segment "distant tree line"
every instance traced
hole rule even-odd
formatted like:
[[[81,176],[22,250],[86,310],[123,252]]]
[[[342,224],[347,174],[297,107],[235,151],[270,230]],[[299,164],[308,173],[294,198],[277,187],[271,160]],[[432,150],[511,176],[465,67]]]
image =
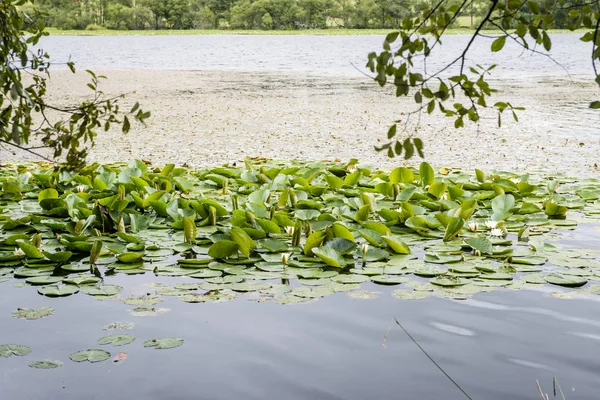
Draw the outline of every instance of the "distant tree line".
[[[36,7],[43,12],[46,26],[62,29],[86,29],[90,30],[103,28],[127,30],[160,29],[247,29],[280,30],[338,28],[392,28],[405,18],[415,16],[432,6],[432,0],[45,0],[36,2]],[[481,16],[487,0],[476,0],[465,13],[465,20],[458,22],[464,26],[472,25],[475,19]],[[22,11],[27,12],[26,5]]]

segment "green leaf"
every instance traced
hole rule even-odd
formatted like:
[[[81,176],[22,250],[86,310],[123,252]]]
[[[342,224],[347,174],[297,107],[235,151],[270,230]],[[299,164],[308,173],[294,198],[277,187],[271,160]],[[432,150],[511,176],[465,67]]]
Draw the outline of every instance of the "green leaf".
[[[357,245],[353,240],[349,240],[344,238],[335,238],[327,241],[324,245],[332,248],[339,253],[343,255],[350,253],[356,249]]]
[[[504,47],[506,40],[506,36],[501,36],[492,42],[491,48],[492,52],[496,52],[500,51]]]
[[[393,251],[398,254],[410,254],[410,249],[408,245],[402,241],[395,238],[391,236],[382,236],[382,238]]]
[[[423,162],[420,164],[419,171],[422,186],[427,186],[431,185],[434,181],[434,171],[430,164],[426,163],[427,162]]]
[[[45,286],[38,289],[38,293],[50,297],[62,297],[71,295],[75,294],[79,292],[79,288],[75,285],[52,285],[50,286]]]
[[[43,200],[52,199],[58,199],[59,197],[58,191],[52,188],[51,188],[40,191],[38,195],[38,200],[39,202]]]
[[[121,346],[129,344],[135,341],[135,337],[131,335],[123,334],[117,334],[105,336],[97,340],[97,344],[104,345],[111,344],[114,346]]]
[[[0,345],[0,357],[3,357],[7,358],[13,356],[23,356],[28,355],[32,351],[30,347],[22,345],[12,344],[7,344],[3,345]]]
[[[491,242],[488,238],[480,237],[478,238],[469,238],[465,240],[470,247],[478,251],[482,254],[486,254],[491,255],[493,251],[493,247]]]
[[[312,249],[320,246],[327,235],[325,231],[314,231],[307,239],[303,251],[306,256],[312,256],[313,254]]]
[[[93,245],[91,250],[90,251],[89,264],[94,265],[98,259],[99,256],[103,247],[103,242],[100,240],[96,240]]]
[[[443,241],[449,241],[453,239],[457,236],[464,224],[464,220],[461,218],[450,218],[444,234]]]
[[[209,248],[208,253],[209,256],[217,259],[221,259],[229,257],[237,254],[240,247],[238,243],[233,241],[226,240],[222,240],[215,243]]]
[[[53,262],[65,262],[69,260],[73,255],[73,253],[69,251],[61,252],[50,253],[45,251],[42,251],[43,255],[48,259]]]
[[[197,233],[197,229],[193,218],[189,217],[184,217],[183,219],[184,233],[184,242],[187,243],[194,243],[196,238]]]
[[[328,265],[333,267],[342,268],[346,265],[346,262],[340,254],[332,248],[327,246],[312,249],[312,252],[324,262]]]
[[[19,247],[25,254],[28,258],[37,259],[42,259],[44,258],[44,254],[35,246],[21,239],[16,241],[16,243]]]
[[[62,366],[63,366],[63,362],[62,362],[58,360],[40,360],[42,361],[38,361],[30,363],[29,366],[33,368],[40,369],[51,369],[58,368]]]
[[[391,126],[388,131],[387,136],[388,139],[392,139],[396,134],[397,129],[397,125],[395,124]]]
[[[137,263],[141,261],[143,256],[143,253],[131,252],[124,252],[126,253],[121,253],[116,256],[119,261],[123,263],[129,263],[127,264]]]
[[[81,362],[88,361],[92,363],[101,362],[106,360],[110,358],[111,354],[105,350],[95,349],[88,349],[88,350],[76,352],[69,355],[70,359],[75,362]]]
[[[590,103],[589,108],[594,109],[600,109],[600,101],[594,101]]]
[[[567,276],[556,274],[548,274],[543,277],[547,282],[556,285],[568,287],[579,287],[585,285],[588,281],[583,277],[568,275]]]
[[[181,346],[184,342],[184,340],[179,338],[158,338],[154,339],[148,340],[144,342],[144,347],[153,347],[156,349],[170,349],[175,348]]]
[[[238,227],[231,227],[230,234],[232,241],[236,242],[239,246],[239,250],[246,258],[250,258],[250,253],[256,248],[256,244],[244,230]],[[303,211],[308,211],[307,209]]]
[[[29,320],[33,320],[41,318],[52,315],[55,311],[54,308],[48,307],[44,307],[37,309],[19,308],[11,314],[16,318],[20,318]]]

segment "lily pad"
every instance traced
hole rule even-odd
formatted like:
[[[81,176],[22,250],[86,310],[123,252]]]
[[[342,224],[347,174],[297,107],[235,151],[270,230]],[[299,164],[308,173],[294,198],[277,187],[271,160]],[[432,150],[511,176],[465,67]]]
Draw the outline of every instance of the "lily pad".
[[[404,300],[415,300],[424,299],[431,296],[431,292],[423,291],[396,290],[392,292],[392,296],[399,299]]]
[[[28,355],[32,351],[30,347],[22,345],[14,344],[7,344],[3,345],[0,345],[0,357],[3,357],[7,358],[13,356],[23,356]]]
[[[51,285],[49,286],[44,286],[38,289],[38,293],[50,297],[62,297],[71,295],[75,294],[79,292],[79,288],[74,285]]]
[[[16,318],[20,318],[29,320],[33,320],[41,318],[52,315],[56,309],[49,307],[43,307],[38,309],[19,308],[11,314]]]
[[[33,368],[40,369],[54,369],[63,366],[63,362],[58,360],[40,360],[42,361],[38,361],[30,363],[29,366]]]
[[[571,275],[567,276],[556,274],[548,274],[543,277],[549,283],[556,285],[568,287],[579,287],[584,285],[588,282],[586,278]]]
[[[131,343],[135,340],[135,336],[124,334],[117,334],[105,336],[97,340],[97,344],[104,345],[111,344],[114,346],[121,346],[126,345]]]
[[[96,349],[90,349],[81,351],[70,354],[69,357],[72,361],[79,362],[89,361],[89,362],[93,363],[105,361],[111,357],[110,353],[104,350]]]
[[[103,330],[130,330],[134,328],[134,323],[130,322],[126,322],[118,321],[107,325],[103,327]]]
[[[175,348],[181,346],[184,342],[184,340],[179,338],[158,338],[154,339],[148,340],[144,342],[144,347],[152,347],[156,349],[168,349]]]
[[[131,297],[120,300],[124,303],[130,305],[141,306],[154,305],[159,303],[163,301],[160,296],[152,295],[142,295],[144,296]]]

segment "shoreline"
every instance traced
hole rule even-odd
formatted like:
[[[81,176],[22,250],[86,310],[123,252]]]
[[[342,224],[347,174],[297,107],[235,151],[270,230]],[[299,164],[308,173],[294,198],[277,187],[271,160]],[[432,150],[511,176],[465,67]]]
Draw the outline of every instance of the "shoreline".
[[[89,161],[102,163],[146,159],[157,165],[173,162],[197,167],[240,161],[247,157],[263,157],[276,159],[327,160],[358,158],[361,163],[385,168],[403,165],[417,165],[422,161],[419,157],[407,161],[398,158],[390,159],[384,154],[375,152],[373,147],[385,143],[388,126],[414,108],[411,99],[397,99],[390,88],[380,88],[368,79],[312,76],[297,74],[212,71],[150,70],[95,71],[109,76],[101,85],[107,95],[130,93],[122,103],[125,110],[137,101],[152,114],[146,127],[134,124],[126,136],[117,131],[99,132],[96,145],[90,154]],[[422,116],[418,126],[411,121],[405,134],[422,138],[425,145],[425,160],[434,166],[467,169],[527,171],[539,170],[583,176],[599,175],[597,154],[600,149],[600,134],[593,126],[600,126],[600,116],[586,107],[598,92],[594,83],[572,83],[559,79],[550,79],[544,82],[530,83],[521,82],[497,87],[502,90],[493,101],[504,99],[527,108],[519,114],[519,124],[506,115],[500,129],[495,115],[484,115],[480,126],[466,124],[465,128],[456,131],[451,120],[438,114]],[[85,73],[71,74],[66,71],[54,71],[49,85],[50,101],[63,105],[85,98],[89,92],[85,85],[89,79]],[[13,155],[0,149],[0,160],[17,162],[37,160],[22,152]]]
[[[248,35],[271,36],[280,36],[293,35],[300,36],[304,35],[327,36],[384,36],[391,32],[398,31],[393,29],[345,29],[341,28],[321,29],[293,30],[235,30],[215,29],[161,30],[113,30],[109,29],[93,30],[63,30],[56,28],[46,28],[46,31],[52,36],[148,36],[191,35]],[[443,33],[449,35],[472,34],[476,30],[468,28],[450,28]],[[571,31],[567,29],[550,29],[548,33],[555,34],[586,33],[586,29]],[[501,30],[486,30],[482,33],[491,34],[500,34]]]

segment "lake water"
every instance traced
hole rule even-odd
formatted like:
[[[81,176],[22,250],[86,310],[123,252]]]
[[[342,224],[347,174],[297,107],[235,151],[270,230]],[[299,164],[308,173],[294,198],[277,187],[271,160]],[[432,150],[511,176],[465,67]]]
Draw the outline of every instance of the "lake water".
[[[58,62],[74,61],[79,68],[92,68],[100,70],[121,69],[140,69],[231,70],[261,72],[292,72],[324,75],[361,76],[369,52],[381,50],[383,36],[322,36],[300,35],[296,36],[210,35],[182,35],[181,36],[53,36],[42,39],[41,46]],[[498,64],[493,77],[500,79],[527,79],[533,77],[555,77],[568,78],[568,72],[575,78],[587,78],[592,77],[589,44],[579,41],[580,34],[559,34],[551,36],[553,44],[552,55],[562,66],[558,65],[544,55],[523,52],[523,48],[510,41],[502,52],[493,54],[489,50],[492,39],[478,37],[469,54],[469,60],[485,61],[486,66]],[[469,40],[468,34],[447,36],[433,58],[428,61],[428,67],[431,71],[450,62]]]
[[[363,289],[383,292],[374,300],[356,300],[342,292],[314,302],[285,306],[240,299],[220,304],[188,304],[168,297],[158,306],[172,310],[155,317],[132,317],[126,312],[130,307],[118,301],[98,301],[86,295],[48,300],[31,287],[15,288],[12,281],[0,283],[0,343],[19,343],[31,346],[35,352],[26,357],[0,358],[0,399],[63,400],[199,400],[268,400],[461,399],[465,398],[392,321],[396,317],[425,349],[474,399],[497,400],[539,399],[536,380],[551,394],[553,377],[557,377],[567,399],[591,400],[600,399],[600,327],[598,298],[567,300],[552,297],[549,292],[500,290],[463,301],[432,298],[416,301],[400,301],[389,294],[395,287],[364,285]],[[321,75],[361,76],[351,63],[363,67],[366,53],[379,48],[382,37],[272,36],[131,36],[123,37],[49,37],[42,44],[58,62],[71,58],[81,68],[110,69],[144,68],[163,69],[209,69],[311,73]],[[77,350],[99,347],[95,341],[108,333],[101,328],[114,321],[134,321],[137,327],[131,332],[138,340],[122,350],[128,352],[128,359],[120,363],[77,364],[69,361],[65,356]],[[565,72],[544,57],[523,55],[515,48],[490,60],[501,64],[496,73],[499,78],[564,77]],[[575,77],[590,77],[588,54],[574,35],[553,35],[558,57]],[[176,283],[182,279],[160,277],[150,274],[106,277],[105,283],[125,286],[124,296],[150,291],[149,282]],[[564,231],[564,244],[596,248],[600,239],[598,225],[587,225],[574,232]],[[56,307],[56,315],[36,321],[17,320],[10,315],[18,307],[36,308],[45,306]],[[185,338],[184,346],[171,350],[157,351],[141,347],[144,339],[175,336]],[[53,370],[33,370],[26,364],[44,358],[65,360],[64,367]],[[447,38],[449,49],[465,44],[464,35]],[[474,48],[473,56],[488,50],[487,45]],[[109,348],[114,355],[122,348]]]

